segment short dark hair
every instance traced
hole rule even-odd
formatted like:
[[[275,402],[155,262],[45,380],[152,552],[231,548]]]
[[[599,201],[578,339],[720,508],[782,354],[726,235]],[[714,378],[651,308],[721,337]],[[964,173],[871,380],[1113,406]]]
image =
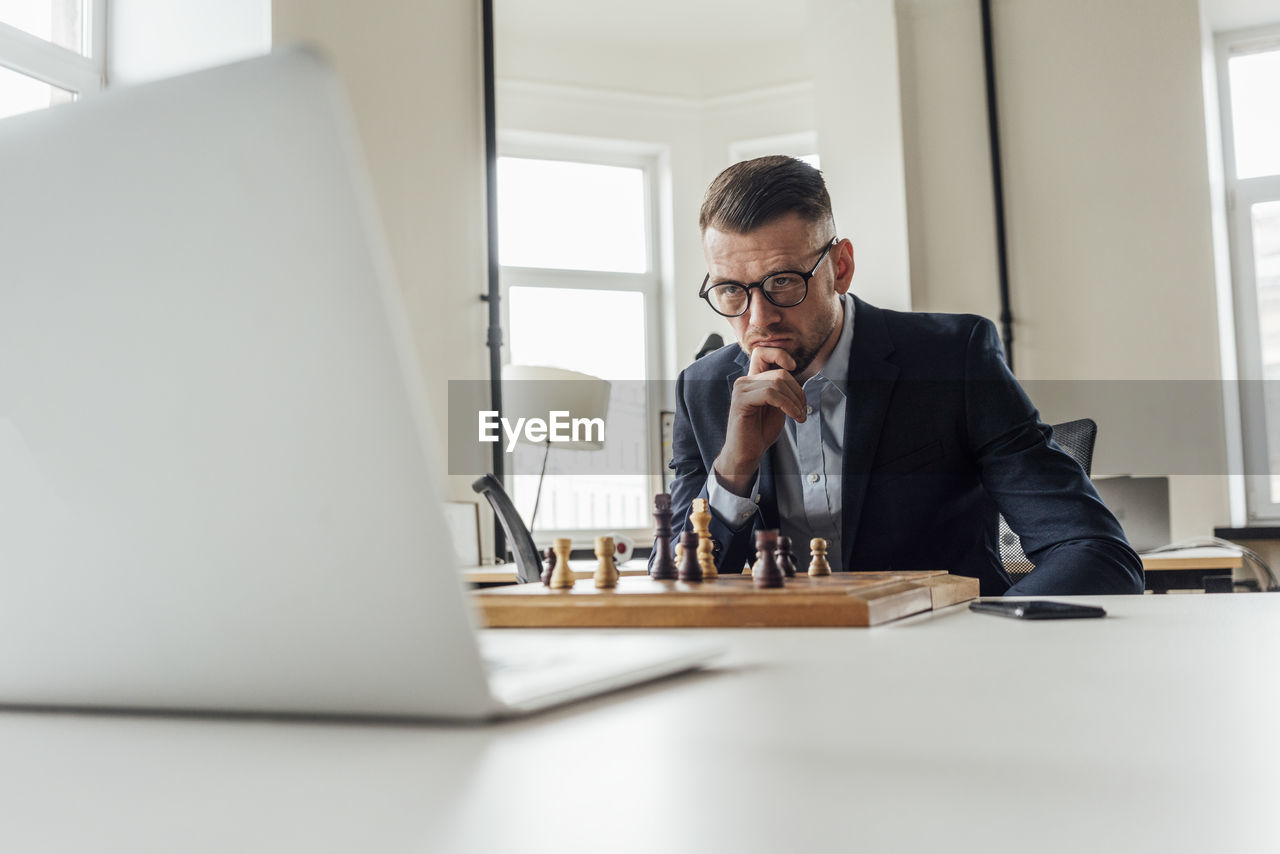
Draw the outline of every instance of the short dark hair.
[[[735,163],[721,172],[708,188],[700,212],[699,226],[702,233],[709,227],[733,233],[747,233],[792,212],[813,223],[833,220],[831,201],[820,171],[799,159],[780,155],[773,155]]]

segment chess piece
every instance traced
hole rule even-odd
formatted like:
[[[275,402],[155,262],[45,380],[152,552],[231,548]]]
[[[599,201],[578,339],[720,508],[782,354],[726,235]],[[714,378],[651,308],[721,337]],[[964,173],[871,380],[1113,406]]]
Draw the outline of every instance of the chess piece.
[[[752,569],[753,582],[756,589],[771,588],[780,588],[785,586],[785,577],[777,564],[775,554],[777,548],[778,532],[775,528],[770,530],[757,530],[756,535],[756,542],[757,560]]]
[[[595,544],[595,554],[598,558],[598,562],[594,577],[594,584],[596,588],[605,589],[617,587],[619,574],[614,562],[615,543],[613,538],[609,536],[596,537]]]
[[[666,493],[659,493],[654,500],[654,515],[656,526],[655,554],[650,571],[651,578],[662,580],[673,580],[677,578],[676,566],[672,556],[672,526],[671,496]]]
[[[545,550],[544,557],[544,567],[540,577],[541,582],[546,586],[550,586],[551,577],[556,563],[556,555],[553,547],[549,547]]]
[[[690,515],[690,522],[697,535],[697,553],[698,561],[702,574],[703,580],[713,580],[717,578],[718,574],[714,558],[714,541],[710,534],[710,524],[712,516],[706,499],[699,498],[692,501],[692,511]]]
[[[812,577],[828,576],[832,574],[827,557],[828,541],[821,538],[814,538],[810,542],[811,559],[807,574]]]
[[[777,542],[776,561],[780,569],[786,578],[792,578],[796,577],[796,568],[792,551],[792,546],[791,539],[786,536],[779,536]]]
[[[698,560],[697,549],[697,534],[693,531],[686,530],[681,535],[682,558],[678,566],[678,577],[680,581],[699,583],[704,579]]]
[[[570,589],[574,586],[575,578],[569,564],[569,558],[572,545],[571,538],[555,538],[553,547],[556,558],[556,563],[550,578],[550,588],[555,589]]]

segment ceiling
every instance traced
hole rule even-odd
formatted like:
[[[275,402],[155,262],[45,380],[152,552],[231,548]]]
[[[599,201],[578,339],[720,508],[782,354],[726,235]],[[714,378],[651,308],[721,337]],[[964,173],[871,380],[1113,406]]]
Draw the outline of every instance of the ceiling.
[[[809,62],[805,47],[808,33],[807,4],[801,0],[563,0],[494,0],[496,61],[498,77],[654,94],[706,97],[801,81],[809,77]]]
[[[629,92],[701,98],[805,81],[810,75],[806,47],[809,38],[808,3],[801,0],[527,0],[494,0],[497,73],[499,77]],[[1201,0],[1206,20],[1215,32],[1280,22],[1280,0]],[[931,2],[935,0],[897,0],[901,2]]]
[[[1280,0],[1202,0],[1206,18],[1214,32],[1246,28],[1269,24],[1280,24]]]

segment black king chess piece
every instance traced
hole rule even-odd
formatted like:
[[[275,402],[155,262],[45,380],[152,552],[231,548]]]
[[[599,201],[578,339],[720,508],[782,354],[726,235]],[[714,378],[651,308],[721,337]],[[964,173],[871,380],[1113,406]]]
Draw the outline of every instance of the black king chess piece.
[[[655,555],[650,570],[651,578],[662,580],[675,580],[677,576],[677,569],[674,562],[672,547],[672,521],[671,498],[666,492],[655,495],[653,516],[656,524]]]

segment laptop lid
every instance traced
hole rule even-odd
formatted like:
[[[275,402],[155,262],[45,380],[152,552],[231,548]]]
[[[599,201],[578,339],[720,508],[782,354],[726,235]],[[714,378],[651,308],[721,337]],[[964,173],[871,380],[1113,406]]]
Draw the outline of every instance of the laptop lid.
[[[308,52],[292,51],[0,121],[0,575],[0,703],[352,714],[469,716],[491,706],[440,502],[411,343],[381,242],[347,109],[333,76]]]
[[[1131,545],[1137,552],[1146,552],[1169,544],[1171,536],[1171,522],[1168,477],[1147,477],[1117,476],[1095,479],[1094,483],[1103,501],[1120,523]]]

